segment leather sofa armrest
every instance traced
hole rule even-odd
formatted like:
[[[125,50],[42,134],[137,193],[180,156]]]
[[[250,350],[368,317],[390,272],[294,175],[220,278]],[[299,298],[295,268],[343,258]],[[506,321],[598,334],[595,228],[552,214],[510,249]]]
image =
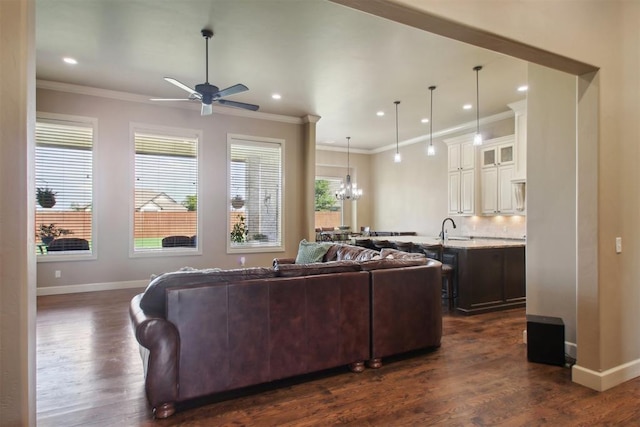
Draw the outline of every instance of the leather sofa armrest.
[[[162,317],[157,315],[146,315],[140,307],[140,300],[143,294],[138,294],[131,300],[129,312],[135,337],[139,344],[148,351],[147,357],[142,356],[145,369],[145,388],[149,402],[153,407],[158,418],[164,418],[172,414],[175,410],[174,404],[178,397],[178,377],[179,339],[178,331],[173,324]]]
[[[272,265],[275,267],[279,264],[281,265],[284,264],[295,264],[295,258],[274,258]]]

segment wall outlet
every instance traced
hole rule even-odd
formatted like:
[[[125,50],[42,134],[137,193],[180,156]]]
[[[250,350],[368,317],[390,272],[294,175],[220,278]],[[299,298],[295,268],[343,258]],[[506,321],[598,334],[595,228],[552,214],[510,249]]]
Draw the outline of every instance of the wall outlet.
[[[621,253],[622,251],[622,241],[621,237],[616,237],[615,240],[615,245],[616,253]]]
[[[54,274],[56,279],[62,278],[61,277],[61,270],[55,270],[55,274]]]
[[[244,266],[246,261],[246,258],[243,256],[239,258],[239,262],[240,266]]]

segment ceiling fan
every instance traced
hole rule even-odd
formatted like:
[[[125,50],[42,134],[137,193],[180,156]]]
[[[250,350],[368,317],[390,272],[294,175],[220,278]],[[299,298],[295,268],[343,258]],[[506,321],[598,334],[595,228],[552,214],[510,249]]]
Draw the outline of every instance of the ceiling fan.
[[[208,82],[208,41],[213,35],[213,31],[206,29],[200,30],[206,42],[206,79],[204,83],[196,85],[194,89],[171,77],[165,77],[164,80],[184,90],[189,93],[188,98],[180,98],[176,99],[166,98],[153,98],[152,101],[191,101],[196,100],[202,103],[201,115],[212,115],[212,103],[216,102],[220,105],[239,108],[255,111],[259,109],[258,105],[251,104],[228,100],[222,98],[249,90],[244,84],[237,84],[222,90]]]

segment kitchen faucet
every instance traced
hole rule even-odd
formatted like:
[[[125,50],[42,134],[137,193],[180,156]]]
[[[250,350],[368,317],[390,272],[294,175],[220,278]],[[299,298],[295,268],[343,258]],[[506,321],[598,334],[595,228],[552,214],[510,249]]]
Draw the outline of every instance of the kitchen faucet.
[[[453,219],[449,217],[448,217],[443,220],[442,225],[440,236],[441,240],[445,241],[445,224],[447,220],[451,221],[452,224],[454,229],[456,228],[456,225]]]

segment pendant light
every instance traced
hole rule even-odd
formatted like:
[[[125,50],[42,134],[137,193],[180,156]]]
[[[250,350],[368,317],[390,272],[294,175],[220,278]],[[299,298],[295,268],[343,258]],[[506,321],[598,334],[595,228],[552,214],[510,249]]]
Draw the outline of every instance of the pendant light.
[[[354,201],[359,199],[362,195],[362,189],[358,188],[356,183],[352,183],[350,173],[349,174],[350,168],[349,160],[350,152],[350,137],[346,137],[347,141],[347,172],[345,182],[342,183],[340,189],[334,194],[338,200],[350,200]]]
[[[429,145],[427,149],[427,155],[430,156],[435,156],[435,148],[433,145],[432,137],[433,133],[433,92],[436,88],[436,86],[431,86],[429,87],[430,95],[430,120],[429,118],[430,126],[430,140]]]
[[[398,126],[398,105],[399,105],[401,101],[395,101],[394,104],[395,104],[396,118],[396,152],[394,158],[394,162],[396,163],[400,163],[401,161],[401,156],[399,152],[399,147]]]
[[[477,121],[476,119],[477,124],[476,133],[473,141],[473,145],[482,145],[483,140],[482,139],[482,135],[480,134],[479,113],[479,72],[484,67],[480,66],[476,66],[472,69],[476,72],[476,105]]]

